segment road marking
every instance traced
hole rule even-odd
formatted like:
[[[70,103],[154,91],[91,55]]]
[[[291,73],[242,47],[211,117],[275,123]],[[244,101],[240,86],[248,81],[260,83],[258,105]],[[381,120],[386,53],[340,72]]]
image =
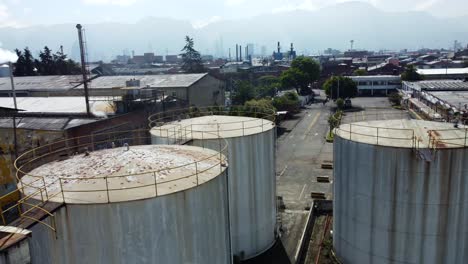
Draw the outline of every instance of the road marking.
[[[307,137],[307,135],[315,124],[317,123],[319,116],[320,118],[321,113],[319,112],[314,118],[310,124],[302,137],[302,141],[303,140]]]
[[[280,178],[285,172],[288,167],[288,164],[287,166],[286,164],[284,168],[279,175]]]
[[[307,184],[304,184],[304,185],[300,194],[298,198],[298,200],[300,200],[306,188]]]

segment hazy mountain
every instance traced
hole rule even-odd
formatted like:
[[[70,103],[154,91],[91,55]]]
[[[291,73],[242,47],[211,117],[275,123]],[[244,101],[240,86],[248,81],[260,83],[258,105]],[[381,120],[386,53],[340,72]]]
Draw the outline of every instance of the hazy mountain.
[[[257,53],[260,49],[260,45],[266,45],[269,53],[275,49],[277,41],[281,41],[286,49],[292,41],[299,52],[306,51],[316,53],[327,48],[348,49],[350,39],[355,40],[355,48],[370,49],[400,49],[405,48],[414,49],[424,47],[438,48],[451,46],[455,39],[463,43],[468,43],[468,17],[449,18],[445,19],[437,18],[423,12],[386,12],[375,8],[371,5],[358,2],[349,2],[315,11],[295,11],[264,15],[242,20],[221,21],[210,24],[200,29],[194,29],[189,21],[166,18],[146,18],[134,24],[104,23],[84,25],[87,31],[88,52],[90,59],[110,59],[113,55],[121,54],[124,49],[133,50],[138,54],[151,50],[159,54],[178,53],[183,46],[185,34],[195,37],[196,47],[203,53],[216,53],[220,48],[221,38],[225,55],[230,46],[234,56],[234,44],[255,43]],[[28,46],[35,52],[45,45],[55,50],[62,44],[66,52],[76,58],[78,54],[77,36],[74,23],[48,26],[36,26],[22,29],[0,28],[0,40],[5,48],[12,48]]]

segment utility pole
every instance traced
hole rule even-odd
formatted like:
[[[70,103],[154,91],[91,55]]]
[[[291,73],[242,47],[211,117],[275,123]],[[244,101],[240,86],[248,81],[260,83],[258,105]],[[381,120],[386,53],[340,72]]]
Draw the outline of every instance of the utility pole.
[[[13,71],[13,64],[11,61],[8,63],[9,69],[10,77],[13,99],[14,103],[14,107],[15,109],[13,113],[13,128],[14,138],[14,142],[15,160],[18,156],[17,137],[17,132],[16,115],[18,110],[17,105],[16,93],[14,84]]]
[[[77,24],[76,27],[78,31],[79,44],[80,48],[81,65],[81,69],[83,78],[84,92],[85,92],[86,110],[87,116],[90,117],[91,115],[89,103],[88,81],[87,74],[85,57],[85,53],[83,40],[82,27],[80,24]]]

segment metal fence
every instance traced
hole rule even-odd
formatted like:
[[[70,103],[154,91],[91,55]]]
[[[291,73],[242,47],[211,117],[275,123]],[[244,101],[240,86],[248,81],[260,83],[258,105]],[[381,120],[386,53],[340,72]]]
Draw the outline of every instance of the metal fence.
[[[186,130],[200,132],[202,131],[216,134],[224,132],[228,132],[241,131],[243,136],[257,130],[261,132],[270,129],[275,122],[276,112],[272,109],[256,107],[235,106],[225,107],[214,106],[212,107],[191,108],[181,109],[155,114],[149,117],[149,126],[155,131],[156,128],[169,124],[174,125],[172,134],[180,136],[187,135]],[[231,116],[252,117],[252,119],[240,120],[225,122],[220,121],[216,123],[217,128],[212,130],[205,128],[208,126],[213,126],[213,124],[204,123],[188,124],[182,125],[175,122],[187,119],[206,116],[214,116],[212,115]]]

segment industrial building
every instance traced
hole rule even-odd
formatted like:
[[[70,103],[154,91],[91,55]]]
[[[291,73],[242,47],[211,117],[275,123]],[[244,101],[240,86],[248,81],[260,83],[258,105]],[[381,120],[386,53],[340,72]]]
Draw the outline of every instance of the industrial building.
[[[88,86],[90,96],[114,96],[147,97],[146,95],[153,96],[157,93],[165,93],[165,95],[175,97],[186,102],[189,105],[197,106],[220,105],[224,105],[224,83],[208,74],[204,73],[200,74],[167,74],[135,76],[132,78],[128,76],[91,76]],[[81,83],[81,76],[34,76],[30,77],[14,77],[16,94],[19,98],[28,96],[37,97],[66,96],[83,96],[84,92],[84,87]],[[0,97],[12,97],[11,83],[8,77],[0,78]]]
[[[418,69],[417,72],[422,76],[424,80],[440,80],[455,79],[462,80],[468,77],[468,68],[450,68],[444,67],[446,68],[428,69]]]
[[[216,148],[219,137],[226,139],[228,143],[229,177],[229,200],[232,254],[237,258],[241,260],[252,258],[266,251],[275,243],[277,235],[277,224],[275,160],[276,132],[274,120],[274,112],[270,112],[260,109],[240,110],[220,108],[204,108],[193,111],[189,109],[154,115],[150,119],[153,127],[151,131],[153,144],[168,144],[188,138],[187,144]]]
[[[453,124],[418,120],[386,120],[343,124],[335,130],[334,145],[334,176],[333,243],[337,257],[344,263],[352,264],[356,263],[468,263],[467,243],[468,239],[468,195],[468,148],[467,127],[454,128]]]
[[[361,96],[385,96],[391,92],[395,92],[401,88],[401,77],[397,75],[377,75],[373,76],[348,76],[357,84],[358,90],[358,94]]]
[[[23,207],[19,219],[12,223],[11,232],[16,235],[2,237],[0,255],[7,263],[147,263],[231,263],[230,233],[228,214],[227,168],[228,164],[224,152],[228,145],[219,142],[220,150],[191,146],[141,145],[148,141],[147,130],[126,132],[96,134],[69,139],[41,146],[25,153],[17,160],[18,172],[18,189],[24,198],[17,205]],[[35,155],[42,155],[40,160]]]
[[[409,108],[419,113],[429,119],[439,121],[443,120],[448,121],[452,121],[455,119],[464,124],[468,124],[468,82],[459,80],[444,80],[436,81],[403,82],[402,88],[402,92],[404,95],[404,104]]]

